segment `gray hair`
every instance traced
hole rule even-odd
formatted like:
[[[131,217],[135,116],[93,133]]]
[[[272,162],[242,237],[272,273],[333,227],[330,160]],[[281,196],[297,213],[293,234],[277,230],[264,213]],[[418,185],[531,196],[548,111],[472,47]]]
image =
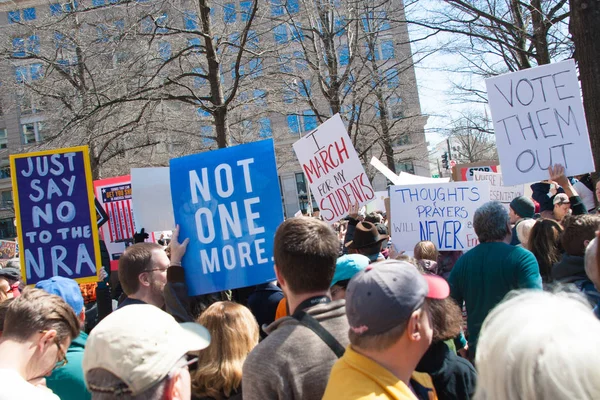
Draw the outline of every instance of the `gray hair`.
[[[476,364],[479,372],[475,400],[552,400],[573,399],[590,400],[600,398],[600,382],[597,361],[600,357],[598,342],[600,335],[600,323],[582,297],[567,293],[553,293],[530,290],[508,295],[506,300],[492,310],[484,321],[477,347]]]
[[[594,238],[588,245],[585,251],[585,270],[588,277],[594,284],[597,288],[600,287],[600,276],[598,276],[597,256],[598,246],[598,239]]]
[[[480,242],[500,241],[505,239],[510,232],[509,227],[510,222],[509,215],[505,207],[500,202],[495,201],[486,203],[477,209],[474,214],[473,221],[474,230]]]

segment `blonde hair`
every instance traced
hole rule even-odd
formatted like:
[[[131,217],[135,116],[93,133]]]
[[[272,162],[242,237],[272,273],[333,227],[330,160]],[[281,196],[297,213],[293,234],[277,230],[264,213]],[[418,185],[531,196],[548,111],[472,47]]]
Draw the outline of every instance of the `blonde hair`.
[[[208,329],[211,335],[211,342],[209,347],[199,352],[198,368],[192,375],[192,392],[197,397],[210,397],[220,400],[224,394],[227,398],[240,387],[242,380],[242,369],[244,361],[251,350],[258,344],[259,336],[259,328],[255,318],[248,308],[232,302],[224,301],[214,303],[200,315],[197,321]]]
[[[434,243],[430,241],[420,241],[415,245],[414,252],[414,257],[418,260],[429,260],[437,262],[439,254],[437,249]]]
[[[527,248],[531,231],[533,227],[537,221],[533,219],[527,219],[523,220],[517,224],[516,229],[517,238],[525,248]]]
[[[582,296],[572,293],[552,293],[540,291],[510,293],[505,301],[492,310],[484,322],[477,346],[476,363],[479,375],[475,400],[529,400],[600,399],[600,371],[596,364],[600,356],[600,323]]]

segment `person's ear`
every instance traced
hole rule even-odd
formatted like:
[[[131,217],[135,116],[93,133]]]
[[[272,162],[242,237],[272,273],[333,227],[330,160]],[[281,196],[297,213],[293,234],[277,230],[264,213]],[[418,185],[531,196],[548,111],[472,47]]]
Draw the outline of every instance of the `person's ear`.
[[[182,368],[168,381],[167,386],[165,392],[165,400],[189,400],[185,398],[185,391],[183,387],[185,381],[182,376],[182,374],[189,373],[187,370]]]
[[[285,280],[282,275],[277,265],[274,265],[274,270],[276,275],[276,279],[279,283],[281,287],[287,286]]]
[[[584,248],[587,248],[590,242],[590,240],[584,240]]]
[[[151,285],[150,280],[150,273],[148,272],[143,272],[137,276],[141,286],[149,287]]]
[[[421,322],[422,314],[423,310],[417,310],[411,314],[406,330],[408,337],[410,341],[418,342],[422,338],[421,327],[422,323]]]
[[[42,353],[48,348],[53,345],[54,345],[56,336],[57,336],[57,331],[53,329],[49,329],[51,330],[43,331],[42,335],[38,341],[37,346],[38,350]]]

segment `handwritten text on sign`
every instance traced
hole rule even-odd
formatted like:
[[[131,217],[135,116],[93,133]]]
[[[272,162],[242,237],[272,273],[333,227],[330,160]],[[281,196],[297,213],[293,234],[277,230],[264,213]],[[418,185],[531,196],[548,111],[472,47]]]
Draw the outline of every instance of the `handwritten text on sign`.
[[[173,159],[170,164],[171,190],[176,223],[181,227],[181,238],[191,238],[184,259],[186,278],[191,295],[197,295],[259,284],[274,279],[273,264],[273,238],[278,225],[284,220],[278,183],[273,141],[267,140],[205,153]]]
[[[485,180],[490,182],[490,201],[497,201],[503,204],[508,209],[510,202],[515,198],[524,195],[524,185],[503,186],[502,174],[498,173],[488,172],[476,171],[474,175],[474,181],[481,181]]]
[[[27,284],[33,284],[56,275],[77,279],[95,280],[97,263],[99,255],[96,223],[93,200],[91,192],[91,176],[85,147],[83,151],[64,151],[82,148],[66,149],[53,154],[35,155],[19,155],[12,158],[14,183],[18,196],[18,223],[20,232],[21,250]]]
[[[440,184],[426,184],[402,186],[394,186],[390,188],[392,227],[392,240],[397,249],[411,251],[418,242],[424,240],[432,241],[439,250],[467,250],[479,244],[472,223],[473,214],[478,207],[489,201],[489,181],[480,182],[460,182]]]
[[[347,215],[350,205],[358,202],[361,207],[375,198],[375,194],[338,113],[316,129],[292,145],[310,185],[311,190],[317,201],[323,218],[327,223],[333,223]]]
[[[496,136],[496,140],[505,184],[510,185],[525,183],[547,179],[549,166],[558,163],[566,167],[567,175],[574,175],[594,171],[594,166],[576,71],[573,59],[562,62],[525,70],[492,78],[486,80],[488,95]]]

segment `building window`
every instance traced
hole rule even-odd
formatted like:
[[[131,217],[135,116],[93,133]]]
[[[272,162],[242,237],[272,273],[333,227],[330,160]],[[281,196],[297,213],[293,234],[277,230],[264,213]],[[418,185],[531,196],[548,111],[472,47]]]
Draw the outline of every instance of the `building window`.
[[[140,29],[141,33],[152,33],[154,29],[154,22],[151,17],[147,17],[143,19],[142,18],[140,25]]]
[[[303,53],[303,52],[299,51],[295,51],[293,55],[295,60],[295,67],[297,71],[303,71],[308,69],[308,65]]]
[[[287,10],[290,14],[294,14],[299,12],[299,1],[297,0],[287,0]]]
[[[29,65],[16,67],[15,72],[16,83],[30,83],[33,81],[40,79],[43,75],[42,64],[38,63]]]
[[[349,62],[349,57],[350,53],[349,52],[349,48],[347,44],[340,46],[339,51],[339,65],[342,66],[347,66]]]
[[[250,1],[243,1],[241,2],[240,3],[240,14],[241,14],[240,18],[242,22],[246,22],[249,21],[252,10],[252,2]]]
[[[305,214],[308,212],[309,204],[307,192],[307,186],[304,173],[296,173],[295,175],[297,188],[298,198],[300,208],[303,214]],[[311,192],[312,209],[318,209],[318,206]]]
[[[160,56],[163,61],[168,61],[171,56],[171,44],[168,42],[160,42],[158,48],[158,52]]]
[[[25,47],[25,40],[22,38],[13,38],[12,43],[13,50],[12,53],[13,57],[24,57],[26,56]]]
[[[39,142],[43,141],[43,122],[39,121],[37,122],[27,123],[21,125],[22,131],[22,143],[27,144]]]
[[[6,149],[7,147],[7,130],[6,128],[2,128],[1,130],[0,128],[0,149]]]
[[[304,33],[301,25],[298,21],[295,25],[289,25],[292,40],[297,41],[303,41],[304,39]]]
[[[49,9],[51,16],[58,16],[62,14],[62,9],[61,4],[57,3],[55,3],[49,5]]]
[[[298,115],[288,114],[286,118],[289,130],[291,134],[295,134],[298,135],[299,133],[299,122],[300,117]]]
[[[223,6],[224,8],[224,21],[226,24],[230,24],[235,22],[236,20],[236,11],[235,4],[233,3],[228,3]]]
[[[394,44],[392,40],[383,40],[381,43],[381,59],[386,60],[390,60],[395,58],[395,51]]]
[[[205,145],[209,146],[213,144],[215,140],[214,137],[214,130],[212,126],[203,126],[200,128],[200,132],[202,139],[202,143]]]
[[[317,128],[318,124],[317,122],[317,118],[313,110],[307,110],[303,112],[304,131],[311,131]]]
[[[409,160],[408,161],[396,162],[395,168],[397,173],[401,172],[405,172],[409,173],[414,174],[415,170],[414,169],[414,165],[413,161]]]
[[[272,137],[272,130],[271,121],[270,119],[265,117],[266,118],[260,118],[258,122],[259,122],[259,136],[262,138],[268,138]]]
[[[399,78],[398,71],[395,69],[389,69],[385,71],[385,77],[388,88],[393,89],[398,88],[400,83]]]
[[[200,52],[201,47],[202,47],[200,38],[190,38],[192,39],[188,39],[188,47],[192,49],[190,50],[193,52]]]
[[[163,13],[163,14],[157,17],[155,21],[155,24],[159,27],[156,29],[156,33],[160,34],[164,34],[168,32],[167,24],[168,22],[168,15],[167,13]]]
[[[207,80],[203,77],[199,76],[194,76],[193,85],[194,88],[199,88],[206,84]],[[192,73],[200,75],[206,75],[204,69],[202,68],[193,68]]]
[[[10,23],[15,23],[20,22],[21,18],[21,15],[20,10],[15,10],[17,11],[9,11],[7,15],[8,21]]]
[[[254,58],[249,61],[249,65],[250,73],[252,77],[259,77],[263,75],[263,66],[262,59],[258,58]]]
[[[286,28],[285,24],[281,24],[274,27],[274,38],[277,43],[282,44],[287,43],[288,39],[287,26]]]
[[[271,0],[271,16],[275,17],[284,15],[284,7],[282,3],[282,0]]]
[[[184,26],[186,30],[197,30],[198,28],[198,17],[196,13],[192,11],[185,11],[184,14]]]
[[[92,0],[92,5],[93,7],[97,7],[104,6],[105,4],[105,0]]]
[[[389,100],[390,112],[391,117],[394,119],[399,119],[404,117],[404,109],[401,98],[396,96],[392,96]]]
[[[410,134],[403,134],[398,138],[396,139],[395,144],[397,146],[403,146],[411,144]]]
[[[264,90],[256,89],[254,90],[253,91],[253,96],[255,104],[259,106],[265,106],[267,105],[266,100],[266,93]]]

